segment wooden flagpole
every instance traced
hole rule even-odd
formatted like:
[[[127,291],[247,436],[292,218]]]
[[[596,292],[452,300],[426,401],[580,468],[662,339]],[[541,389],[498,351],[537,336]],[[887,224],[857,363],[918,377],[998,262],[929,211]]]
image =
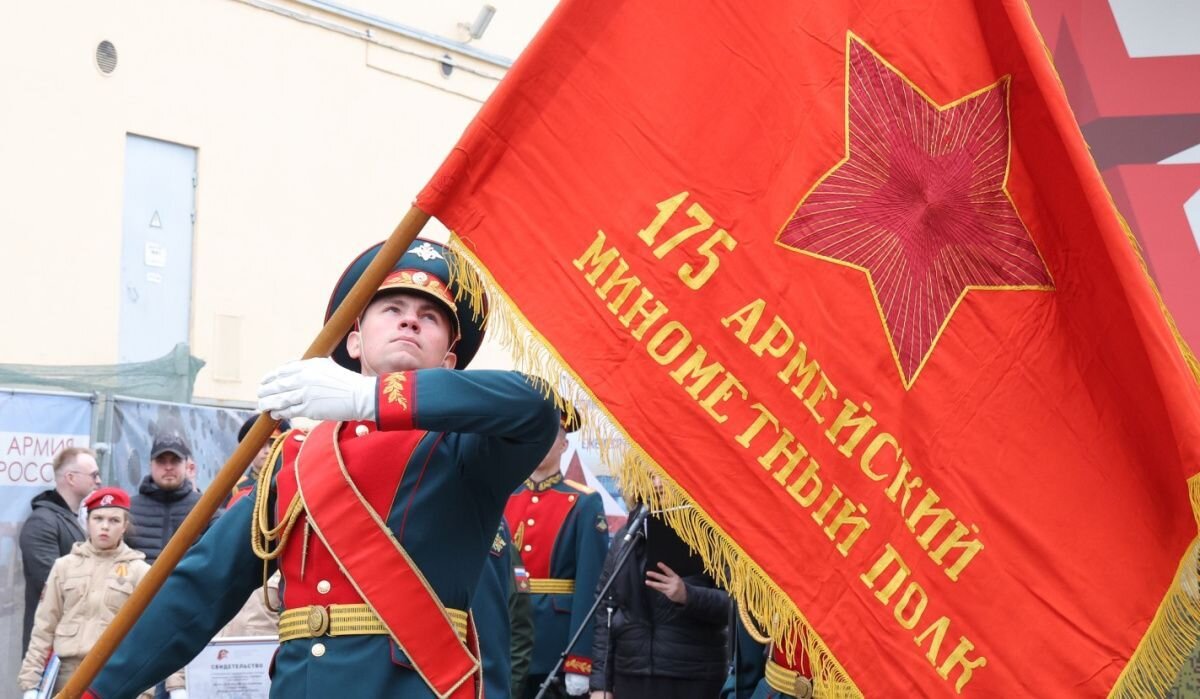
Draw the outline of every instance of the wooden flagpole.
[[[235,450],[149,570],[62,690],[56,695],[56,699],[77,699],[88,687],[194,541],[198,538],[224,499],[277,426],[279,422],[265,413],[259,415],[251,429]],[[385,278],[431,217],[414,206],[405,215],[336,311],[309,346],[302,358],[329,356],[349,330]]]

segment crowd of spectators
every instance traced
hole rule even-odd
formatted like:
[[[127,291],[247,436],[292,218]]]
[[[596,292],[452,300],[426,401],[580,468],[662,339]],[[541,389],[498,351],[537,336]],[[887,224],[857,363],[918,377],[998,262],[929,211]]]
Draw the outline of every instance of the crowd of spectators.
[[[560,486],[561,474],[553,465],[536,471],[512,502],[525,498],[496,535],[495,556],[479,585],[473,605],[482,645],[487,697],[587,696],[591,699],[660,699],[747,696],[729,680],[731,650],[728,635],[731,610],[730,597],[700,570],[679,574],[647,548],[646,519],[638,516],[644,506],[637,503],[610,548],[602,506],[579,506],[583,524],[601,532],[603,568],[591,573],[572,550],[569,571],[556,562],[554,573],[569,578],[549,578],[549,556],[540,570],[536,547],[548,542],[531,534],[535,521],[531,503],[552,502],[555,485],[570,504],[592,493],[573,481]],[[35,698],[48,666],[56,669],[56,688],[61,688],[200,499],[191,448],[182,433],[170,430],[154,436],[147,473],[132,496],[116,487],[103,487],[95,452],[78,446],[65,449],[53,458],[54,487],[32,498],[32,512],[19,533],[26,588],[23,645],[25,652],[18,683],[26,699]],[[280,609],[279,574],[275,572],[217,637],[276,637]],[[178,699],[188,697],[182,669],[140,698]],[[267,454],[266,446],[225,501],[226,508],[250,493]],[[552,532],[548,544],[559,560],[585,534]],[[530,672],[532,657],[556,658],[573,659],[554,667],[555,679],[547,682],[546,660]],[[539,605],[546,605],[552,623],[564,612],[562,629],[539,622]],[[603,591],[595,614],[581,621],[579,609],[588,610]],[[568,650],[566,631],[582,637]],[[736,684],[753,688],[757,678],[742,678]],[[562,451],[551,450],[546,462],[555,464]],[[791,694],[769,693],[754,696],[787,697]],[[543,650],[535,650],[540,629]],[[244,439],[249,420],[238,435]],[[573,606],[576,619],[568,624]]]
[[[198,501],[200,494],[194,480],[195,466],[187,439],[177,431],[163,431],[153,437],[148,472],[133,497],[120,488],[103,486],[95,451],[81,447],[69,447],[56,454],[52,465],[56,486],[32,498],[32,513],[21,528],[19,539],[25,581],[24,654],[18,684],[26,699],[35,698],[48,666],[55,668],[55,693],[63,686]],[[143,697],[186,699],[185,676],[181,670]]]

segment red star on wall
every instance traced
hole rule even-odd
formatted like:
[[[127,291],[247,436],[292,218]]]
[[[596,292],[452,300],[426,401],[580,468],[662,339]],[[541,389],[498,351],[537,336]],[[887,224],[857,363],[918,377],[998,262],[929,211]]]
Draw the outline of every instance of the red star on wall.
[[[847,52],[846,156],[808,192],[778,236],[779,243],[800,252],[858,268],[866,272],[906,388],[912,385],[961,299],[972,289],[1051,289],[1050,274],[1005,190],[1009,159],[1008,78],[944,106],[936,104],[858,38],[849,36]]]

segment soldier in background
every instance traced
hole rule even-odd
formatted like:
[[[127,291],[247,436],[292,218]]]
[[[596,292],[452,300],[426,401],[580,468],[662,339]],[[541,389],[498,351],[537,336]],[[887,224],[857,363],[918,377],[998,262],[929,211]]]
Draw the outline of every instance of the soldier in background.
[[[721,699],[811,699],[814,694],[813,675],[810,662],[802,645],[797,641],[795,651],[790,657],[785,651],[783,644],[772,642],[758,629],[750,626],[752,621],[738,614],[735,634],[731,641],[734,657],[733,674],[721,692]]]
[[[479,636],[483,666],[484,696],[488,699],[508,699],[523,679],[528,667],[528,654],[526,649],[532,646],[533,629],[531,611],[526,593],[517,570],[519,559],[514,556],[514,547],[507,526],[502,519],[471,604]]]
[[[280,605],[279,586],[280,575],[276,572],[269,576],[262,589],[255,591],[237,614],[218,634],[217,638],[255,636],[268,636],[277,637]],[[289,421],[283,420],[253,459],[246,473],[233,488],[225,506],[229,507],[250,493],[275,441],[291,428]],[[239,429],[238,442],[242,443],[258,416],[254,415],[247,419]]]
[[[263,445],[253,459],[247,471],[235,485],[232,490],[229,497],[224,504],[225,509],[232,505],[236,500],[250,493],[257,480],[261,470],[275,441],[283,434],[291,429],[291,423],[286,419],[280,421],[269,440]],[[238,433],[238,444],[242,442],[257,419],[258,415],[252,415],[243,423]]]
[[[528,574],[518,548],[514,544],[508,547],[513,572],[514,594],[511,599],[510,610],[510,618],[512,627],[511,650],[512,665],[511,688],[511,696],[515,699],[520,699],[523,695],[531,662],[534,643],[534,628],[533,611],[529,593]]]
[[[607,521],[600,495],[587,486],[564,478],[560,463],[567,447],[567,434],[579,429],[578,419],[573,409],[562,414],[559,429],[553,445],[535,471],[509,499],[505,515],[529,575],[529,586],[534,612],[534,649],[524,696],[533,697],[576,631],[583,626],[584,632],[568,656],[558,683],[545,695],[553,697],[585,695],[588,691],[588,677],[591,672],[592,619],[586,615],[592,604],[609,541]]]

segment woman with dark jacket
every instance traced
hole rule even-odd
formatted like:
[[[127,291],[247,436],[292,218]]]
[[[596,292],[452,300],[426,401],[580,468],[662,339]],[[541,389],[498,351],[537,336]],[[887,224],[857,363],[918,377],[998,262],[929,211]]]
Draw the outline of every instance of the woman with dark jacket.
[[[639,535],[626,544],[624,527],[615,537],[604,564],[599,586],[607,581],[624,548],[634,547],[597,612],[591,681],[592,699],[716,699],[726,675],[726,628],[731,607],[727,593],[716,588],[707,573],[681,577],[660,561],[647,561],[646,538]],[[642,504],[630,513],[629,522],[637,521]]]

